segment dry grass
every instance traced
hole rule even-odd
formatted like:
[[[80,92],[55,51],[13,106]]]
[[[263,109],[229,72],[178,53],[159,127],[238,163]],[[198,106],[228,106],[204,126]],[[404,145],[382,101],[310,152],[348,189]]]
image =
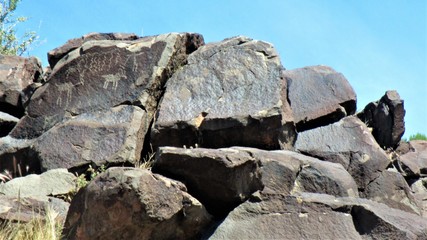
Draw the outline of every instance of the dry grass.
[[[151,168],[154,162],[156,153],[153,149],[152,145],[150,143],[150,147],[151,149],[148,153],[143,159],[138,161],[135,165],[136,168],[146,169],[151,171]]]
[[[46,210],[46,214],[44,218],[36,217],[31,221],[27,223],[20,223],[5,222],[0,225],[0,240],[54,240],[61,239],[62,224],[57,220],[58,214],[52,209],[48,207]]]

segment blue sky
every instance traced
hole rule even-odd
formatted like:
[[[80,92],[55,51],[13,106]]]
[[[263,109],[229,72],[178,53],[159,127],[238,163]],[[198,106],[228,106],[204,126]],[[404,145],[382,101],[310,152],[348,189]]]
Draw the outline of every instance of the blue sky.
[[[63,44],[69,39],[79,37],[90,32],[132,32],[143,36],[172,32],[197,32],[202,34],[207,42],[219,41],[228,37],[243,35],[272,43],[277,49],[286,68],[290,69],[313,65],[327,65],[344,74],[354,88],[358,98],[358,109],[362,110],[367,103],[379,99],[387,90],[396,89],[405,101],[406,117],[406,137],[419,132],[427,134],[427,1],[379,0],[264,0],[240,1],[234,0],[195,1],[183,0],[177,1],[119,0],[22,0],[15,15],[31,17],[25,25],[19,25],[19,31],[34,30],[40,35],[40,44],[34,47],[30,54],[39,57],[46,66],[48,51]]]

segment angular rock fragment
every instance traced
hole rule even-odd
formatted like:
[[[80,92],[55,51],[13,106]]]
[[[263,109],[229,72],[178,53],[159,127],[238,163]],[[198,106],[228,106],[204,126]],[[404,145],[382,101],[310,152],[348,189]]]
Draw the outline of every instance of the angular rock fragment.
[[[8,135],[9,133],[17,123],[19,120],[19,119],[13,116],[6,113],[0,112],[0,137],[3,137]]]
[[[400,156],[399,159],[405,172],[408,176],[415,177],[427,177],[427,141],[421,140],[414,140],[409,142],[411,151],[407,152],[407,153]]]
[[[414,195],[418,202],[420,207],[421,212],[421,216],[422,216],[427,219],[427,178],[421,178],[414,182],[411,186],[411,190],[413,191]]]
[[[6,56],[0,55],[0,111],[4,112],[19,118],[23,116],[24,114],[25,107],[34,90],[32,84],[38,81],[42,73],[41,64],[39,60],[33,57],[27,58],[16,56]]]
[[[352,176],[358,185],[359,190],[363,190],[369,183],[378,177],[382,171],[386,169],[391,162],[386,154],[376,142],[369,130],[358,118],[351,116],[344,118],[338,122],[333,124],[299,133],[295,146],[297,150],[305,154],[324,160],[341,164]]]
[[[405,131],[404,115],[405,116],[404,102],[396,91],[387,91],[383,97],[378,101],[369,103],[362,112],[358,113],[357,116],[369,127],[373,129],[372,133],[379,145],[385,149],[390,148],[396,148]]]
[[[199,235],[210,223],[211,217],[197,200],[188,194],[184,185],[180,183],[142,169],[132,168],[111,168],[99,176],[76,195],[71,204],[64,227],[63,236],[67,239],[196,239]]]
[[[132,33],[89,33],[79,38],[71,39],[67,41],[64,45],[54,49],[48,52],[48,61],[51,68],[53,69],[57,62],[60,60],[70,52],[80,47],[84,43],[89,41],[102,40],[134,40],[138,39],[138,36]]]
[[[287,101],[286,83],[282,75],[283,69],[276,51],[271,44],[242,37],[235,37],[216,43],[208,44],[200,48],[189,56],[187,65],[173,75],[168,82],[152,131],[152,142],[154,146],[173,146],[178,147],[198,145],[202,147],[217,148],[233,146],[244,146],[268,149],[292,148],[295,136],[292,112]]]
[[[201,35],[186,33],[181,34],[171,33],[150,37],[146,37],[131,41],[121,41],[101,40],[84,42],[82,46],[70,52],[57,63],[50,76],[49,81],[37,90],[32,97],[27,109],[27,115],[22,119],[11,133],[14,138],[36,138],[62,120],[87,112],[98,111],[125,104],[138,106],[145,109],[150,118],[154,115],[159,99],[162,94],[163,85],[176,69],[186,63],[188,55],[204,43]]]
[[[302,68],[284,71],[288,86],[288,96],[294,116],[297,129],[299,132],[330,124],[340,120],[342,118],[354,114],[356,110],[356,95],[353,89],[345,77],[331,68],[326,66],[312,66]]]
[[[135,163],[140,160],[145,134],[148,130],[150,124],[150,120],[145,111],[137,107],[125,105],[123,105],[104,111],[99,111],[82,114],[58,124],[54,127],[35,140],[33,148],[41,167],[42,171],[59,168],[76,169],[92,164],[99,166],[106,164],[129,163]]]
[[[420,207],[418,203],[406,181],[402,175],[398,172],[390,171],[387,170],[382,172],[380,176],[367,185],[363,193],[361,193],[361,197],[373,200],[377,202],[383,203],[393,208],[400,209],[407,212],[414,213],[420,215],[421,213]]]
[[[43,173],[40,175],[33,174],[22,177],[15,178],[3,184],[0,184],[0,194],[1,194],[18,198],[21,197],[29,197],[45,201],[48,201],[50,196],[64,195],[69,193],[75,189],[76,185],[76,176],[65,169],[55,169]]]

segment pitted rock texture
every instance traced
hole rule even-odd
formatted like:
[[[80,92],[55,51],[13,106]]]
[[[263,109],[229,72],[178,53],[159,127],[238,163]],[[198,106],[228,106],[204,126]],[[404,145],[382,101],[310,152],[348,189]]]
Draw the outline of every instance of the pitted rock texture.
[[[363,191],[366,186],[380,175],[381,171],[385,170],[391,161],[372,136],[370,130],[357,118],[353,116],[342,118],[339,122],[326,126],[317,128],[299,133],[295,146],[297,150],[311,156],[324,160],[341,164],[352,176],[358,185],[359,189]]]
[[[145,109],[150,118],[154,115],[164,84],[177,68],[186,63],[187,55],[203,44],[203,39],[200,35],[186,33],[180,34],[174,33],[142,38],[132,41],[113,41],[109,40],[89,41],[71,52],[57,63],[50,76],[49,81],[37,90],[32,97],[27,109],[27,114],[12,132],[12,136],[18,138],[32,138],[37,137],[63,119],[87,112],[103,110],[122,104],[131,104]]]
[[[288,96],[294,116],[297,129],[299,132],[327,125],[335,122],[346,116],[354,114],[356,110],[356,95],[353,89],[345,77],[331,68],[326,66],[312,66],[290,70],[284,72],[288,87]]]
[[[76,195],[71,204],[65,224],[63,234],[66,239],[196,239],[211,221],[211,217],[200,202],[187,193],[185,187],[182,183],[171,180],[146,170],[134,168],[110,168],[104,173],[100,175],[85,188]]]
[[[32,84],[39,81],[42,74],[42,70],[40,61],[33,57],[27,58],[16,56],[8,56],[0,55],[0,111],[4,112],[19,118],[24,115],[25,107],[34,90],[34,86]]]
[[[189,56],[187,65],[173,75],[166,85],[166,91],[161,103],[152,131],[152,141],[154,146],[173,146],[177,147],[198,145],[202,147],[215,148],[234,146],[246,146],[269,149],[292,148],[295,136],[292,112],[287,101],[286,82],[283,78],[282,73],[283,69],[276,51],[271,44],[242,37],[236,37],[203,46]]]
[[[137,163],[140,159],[144,141],[145,133],[149,130],[150,120],[145,111],[137,107],[127,105],[123,105],[104,111],[99,111],[82,114],[56,125],[45,133],[40,137],[36,139],[32,148],[41,167],[42,171],[59,168],[76,169],[80,167],[87,167],[90,163],[99,166],[107,164],[128,163]]]
[[[405,116],[404,102],[396,91],[387,91],[383,97],[378,101],[369,103],[364,109],[364,110],[357,115],[367,126],[373,128],[372,134],[380,145],[384,148],[396,148],[405,131],[404,115]]]
[[[48,61],[51,68],[53,69],[57,62],[60,60],[70,52],[75,49],[80,47],[84,43],[89,41],[100,40],[135,40],[139,38],[137,35],[130,33],[89,33],[79,38],[71,39],[67,41],[64,45],[54,49],[48,52]]]

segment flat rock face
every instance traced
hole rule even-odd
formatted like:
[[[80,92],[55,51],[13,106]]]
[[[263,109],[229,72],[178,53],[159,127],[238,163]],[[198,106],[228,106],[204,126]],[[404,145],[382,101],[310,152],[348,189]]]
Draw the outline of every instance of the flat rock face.
[[[396,91],[387,91],[383,97],[378,101],[369,103],[362,112],[358,113],[358,117],[369,127],[373,129],[372,133],[375,138],[382,148],[396,148],[405,131],[404,115],[405,116],[404,102]]]
[[[2,112],[0,112],[0,137],[3,137],[7,135],[13,128],[17,123],[19,120],[19,119],[9,114]]]
[[[84,43],[89,41],[100,40],[134,40],[139,39],[137,35],[130,33],[89,33],[79,38],[71,39],[67,41],[64,45],[54,49],[48,52],[48,61],[51,68],[53,69],[57,62],[73,50],[80,47]]]
[[[414,140],[409,142],[412,151],[410,151],[405,154],[400,156],[400,160],[403,165],[405,169],[407,174],[411,176],[423,177],[427,177],[427,141],[419,140]]]
[[[184,182],[192,195],[198,198],[212,214],[222,216],[246,200],[253,192],[260,191],[265,193],[284,194],[303,192],[320,192],[340,196],[358,196],[357,184],[341,165],[320,160],[293,152],[283,150],[279,151],[267,151],[251,148],[238,147],[217,149],[206,149],[202,148],[188,149],[169,147],[161,147],[158,152],[153,167],[153,171]]]
[[[15,178],[5,183],[0,184],[0,194],[17,198],[22,197],[29,197],[45,201],[49,201],[49,196],[53,196],[66,194],[70,192],[75,189],[76,183],[76,176],[69,172],[65,169],[56,169],[45,172],[40,175],[31,174],[24,177]]]
[[[89,41],[62,58],[55,66],[47,83],[38,89],[33,95],[27,109],[27,114],[12,132],[11,136],[18,138],[32,138],[37,137],[57,123],[66,118],[87,112],[103,110],[122,104],[131,104],[145,109],[150,117],[154,115],[165,82],[171,76],[175,70],[186,62],[187,55],[199,47],[203,42],[201,35],[185,33],[181,34],[174,33],[142,38],[132,41],[113,41],[109,40]]]
[[[0,111],[4,112],[19,118],[24,115],[24,108],[31,95],[34,90],[31,85],[33,82],[37,82],[42,74],[41,62],[35,58],[27,58],[16,56],[2,56],[0,58]]]
[[[197,238],[198,234],[209,224],[211,218],[199,201],[188,194],[184,185],[180,183],[142,169],[132,168],[110,168],[104,173],[100,175],[85,188],[76,195],[71,204],[67,217],[63,233],[66,239],[190,239]]]
[[[259,41],[255,41],[245,37],[236,37],[217,43],[207,44],[189,56],[187,65],[173,75],[168,82],[152,131],[152,141],[154,146],[174,146],[178,147],[199,145],[203,147],[216,148],[232,146],[245,146],[269,149],[292,148],[295,136],[292,113],[286,98],[286,82],[281,74],[283,69],[276,51],[271,44]]]
[[[35,153],[40,163],[42,171],[58,168],[66,168],[70,169],[87,166],[89,164],[94,164],[98,166],[109,163],[134,163],[140,160],[145,134],[148,130],[150,124],[150,120],[144,110],[134,106],[122,105],[106,111],[98,111],[79,115],[53,127],[36,140],[33,147]]]
[[[418,202],[407,183],[404,177],[398,172],[390,171],[387,170],[382,172],[380,176],[369,184],[361,195],[365,198],[373,200],[387,205],[390,207],[403,210],[404,211],[421,215],[421,210]]]
[[[346,116],[354,114],[356,107],[356,95],[353,89],[345,77],[331,68],[326,66],[312,66],[291,70],[286,70],[284,74],[287,81],[288,89],[288,96],[294,116],[297,129],[299,132],[318,127],[327,125],[335,122]]]
[[[358,118],[351,116],[343,119],[336,123],[326,126],[299,133],[295,146],[297,150],[304,153],[318,158],[324,160],[341,164],[352,176],[358,185],[358,189],[362,190],[373,180],[379,177],[381,171],[385,170],[391,162],[386,154],[376,142],[369,130]]]
[[[328,207],[320,204],[315,204],[305,201],[300,198],[293,196],[267,195],[258,199],[254,198],[242,204],[233,210],[212,234],[209,239],[363,239],[356,230],[351,215],[340,211],[335,211]]]

